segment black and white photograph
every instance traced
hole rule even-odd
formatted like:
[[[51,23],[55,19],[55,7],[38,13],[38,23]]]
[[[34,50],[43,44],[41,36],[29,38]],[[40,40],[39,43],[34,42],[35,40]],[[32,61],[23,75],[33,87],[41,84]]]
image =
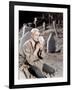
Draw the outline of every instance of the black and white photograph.
[[[68,44],[69,44],[67,40],[69,40],[68,34],[70,30],[69,25],[70,21],[68,20],[70,19],[69,12],[70,14],[69,9],[70,9],[69,5],[57,5],[57,6],[50,4],[42,4],[36,3],[38,4],[32,3],[24,3],[10,2],[10,9],[12,12],[10,11],[10,23],[11,21],[10,27],[11,31],[13,28],[13,36],[11,35],[14,39],[12,40],[14,49],[14,57],[13,55],[14,61],[10,60],[11,63],[12,61],[13,67],[10,62],[10,67],[13,73],[13,81],[10,77],[10,80],[11,84],[10,85],[14,87],[17,86],[27,87],[28,84],[30,88],[32,86],[30,85],[38,86],[39,84],[45,86],[45,83],[47,87],[49,83],[50,86],[57,84],[58,85],[66,84],[65,85],[69,84],[69,75],[70,73],[69,68],[70,64],[68,58],[69,58],[68,53],[69,52],[68,48]],[[13,51],[12,52],[13,54]],[[13,86],[14,85],[16,86]]]
[[[45,78],[62,77],[63,75],[63,13],[58,13],[46,12],[48,13],[43,12],[39,12],[23,11],[19,11],[19,79],[32,78]]]

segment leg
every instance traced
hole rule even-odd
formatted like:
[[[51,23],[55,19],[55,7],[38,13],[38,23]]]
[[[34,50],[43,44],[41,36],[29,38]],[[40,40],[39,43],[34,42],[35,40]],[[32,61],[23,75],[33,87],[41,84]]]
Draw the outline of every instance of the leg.
[[[39,68],[38,68],[35,66],[31,66],[29,69],[30,73],[36,77],[39,78],[46,78],[46,76],[42,74],[42,73]]]
[[[52,67],[46,64],[43,64],[43,66],[42,70],[47,73],[52,74],[56,73],[55,72],[55,69]]]

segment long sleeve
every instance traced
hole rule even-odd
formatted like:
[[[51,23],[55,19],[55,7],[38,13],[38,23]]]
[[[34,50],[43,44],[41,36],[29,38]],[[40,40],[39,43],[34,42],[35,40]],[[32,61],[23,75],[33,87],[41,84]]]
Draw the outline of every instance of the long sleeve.
[[[32,65],[34,61],[38,59],[39,58],[35,56],[33,52],[33,49],[30,42],[26,43],[25,43],[22,49],[22,55],[24,55],[28,63]]]

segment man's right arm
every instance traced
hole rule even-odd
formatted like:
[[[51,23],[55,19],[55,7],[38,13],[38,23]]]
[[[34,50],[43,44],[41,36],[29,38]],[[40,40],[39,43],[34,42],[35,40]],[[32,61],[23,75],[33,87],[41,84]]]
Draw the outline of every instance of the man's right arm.
[[[35,54],[31,52],[31,47],[28,43],[28,45],[24,45],[26,46],[23,48],[24,53],[26,57],[27,62],[32,65],[34,60],[39,59],[34,55]]]

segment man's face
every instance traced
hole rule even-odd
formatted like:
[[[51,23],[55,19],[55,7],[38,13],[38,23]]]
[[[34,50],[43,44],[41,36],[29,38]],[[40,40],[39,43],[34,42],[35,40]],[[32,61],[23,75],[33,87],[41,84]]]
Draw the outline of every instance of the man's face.
[[[39,41],[39,32],[37,32],[33,34],[33,38],[35,41]]]

